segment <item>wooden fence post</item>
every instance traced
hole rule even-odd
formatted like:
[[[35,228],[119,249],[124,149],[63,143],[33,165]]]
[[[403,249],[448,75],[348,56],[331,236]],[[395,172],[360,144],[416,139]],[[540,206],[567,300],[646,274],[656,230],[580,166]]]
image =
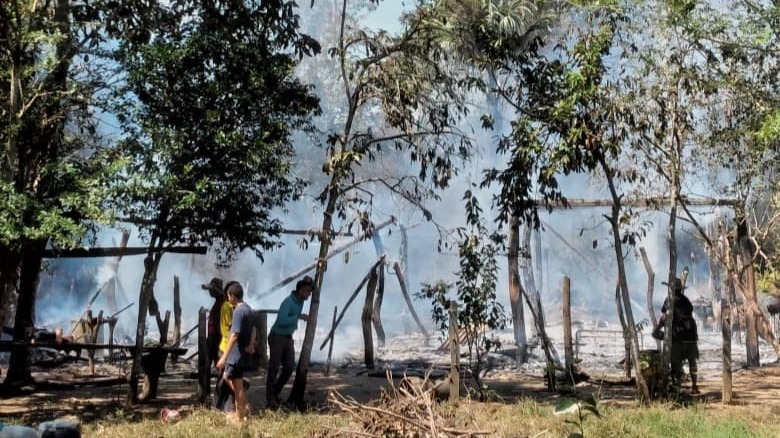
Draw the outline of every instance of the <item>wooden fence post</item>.
[[[449,400],[451,404],[459,404],[460,382],[460,358],[458,336],[458,321],[457,304],[454,300],[450,301],[449,314],[449,342],[451,357],[451,364],[449,378]]]
[[[366,290],[366,295],[361,317],[362,327],[362,331],[364,342],[364,359],[367,369],[374,369],[374,357],[373,336],[372,327],[373,305],[375,292],[378,280],[376,267],[371,270]]]
[[[564,345],[565,367],[568,378],[573,380],[572,372],[573,370],[573,354],[572,343],[571,320],[571,306],[570,279],[567,275],[563,277],[562,304],[563,319],[564,341]]]
[[[207,332],[206,309],[202,307],[199,309],[198,320],[198,395],[198,400],[201,405],[205,404],[210,391],[211,358],[209,358],[207,343]]]
[[[174,276],[173,305],[174,316],[173,339],[173,345],[178,345],[181,338],[181,311],[182,313],[180,298],[180,285],[178,276]],[[173,355],[171,356],[175,358],[177,356]]]
[[[728,299],[722,299],[721,304],[721,318],[722,340],[722,380],[723,384],[722,393],[722,402],[729,405],[732,401],[732,374],[731,345],[732,327],[731,310]]]

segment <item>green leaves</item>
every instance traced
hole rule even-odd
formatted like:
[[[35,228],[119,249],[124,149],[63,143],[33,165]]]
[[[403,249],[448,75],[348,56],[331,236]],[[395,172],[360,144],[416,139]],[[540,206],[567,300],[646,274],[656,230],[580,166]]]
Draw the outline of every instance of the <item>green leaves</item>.
[[[568,435],[570,438],[575,437],[584,437],[584,421],[585,415],[589,412],[597,417],[601,417],[598,407],[597,401],[593,395],[589,393],[577,394],[576,397],[560,397],[556,402],[553,411],[554,415],[560,415],[577,414],[576,420],[567,420],[564,422],[577,426],[580,432],[573,432]]]
[[[294,154],[291,134],[297,129],[310,129],[310,117],[318,113],[318,102],[310,88],[295,79],[293,72],[299,56],[320,50],[316,42],[298,32],[298,19],[292,2],[277,0],[258,2],[226,1],[201,2],[179,0],[166,4],[156,4],[158,13],[139,21],[153,26],[147,29],[156,35],[152,41],[126,41],[115,54],[128,76],[117,107],[127,137],[119,146],[125,161],[124,175],[131,178],[129,185],[117,181],[113,186],[116,207],[125,215],[144,219],[142,226],[155,231],[162,239],[159,245],[204,243],[214,245],[225,262],[240,250],[252,248],[259,257],[264,251],[277,245],[276,239],[282,224],[271,214],[299,193],[302,183],[291,175],[291,160]],[[156,15],[170,17],[172,21],[156,22]]]

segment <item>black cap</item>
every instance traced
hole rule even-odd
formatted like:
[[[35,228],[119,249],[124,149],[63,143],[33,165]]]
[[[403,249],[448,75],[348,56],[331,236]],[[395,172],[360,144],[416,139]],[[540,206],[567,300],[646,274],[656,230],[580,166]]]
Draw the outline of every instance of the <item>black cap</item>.
[[[302,279],[297,282],[295,290],[297,291],[301,289],[302,287],[307,286],[314,288],[314,281],[311,277],[307,275]]]

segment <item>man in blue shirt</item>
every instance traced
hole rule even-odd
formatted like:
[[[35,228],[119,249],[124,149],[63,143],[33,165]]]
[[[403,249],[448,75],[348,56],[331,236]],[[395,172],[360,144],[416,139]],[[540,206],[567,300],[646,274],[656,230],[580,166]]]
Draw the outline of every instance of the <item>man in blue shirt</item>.
[[[249,413],[249,408],[243,382],[244,372],[251,367],[251,358],[255,350],[256,332],[253,322],[253,312],[249,305],[243,301],[243,287],[238,283],[234,283],[226,290],[228,302],[234,307],[231,326],[225,354],[218,361],[217,368],[224,369],[224,377],[227,381],[234,394],[235,416],[240,421],[246,419]]]
[[[292,335],[297,328],[298,320],[308,321],[308,315],[302,313],[304,303],[310,296],[314,288],[314,283],[311,277],[307,276],[297,282],[295,290],[284,300],[280,306],[276,320],[269,332],[268,341],[270,351],[266,387],[266,400],[268,409],[277,409],[280,404],[279,397],[284,386],[292,375],[295,364],[295,350]]]

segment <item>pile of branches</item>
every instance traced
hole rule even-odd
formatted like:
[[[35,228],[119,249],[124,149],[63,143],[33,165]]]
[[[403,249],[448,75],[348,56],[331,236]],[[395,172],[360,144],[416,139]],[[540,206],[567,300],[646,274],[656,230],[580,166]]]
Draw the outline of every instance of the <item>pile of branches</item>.
[[[336,429],[325,431],[318,437],[388,437],[411,438],[470,438],[491,435],[491,432],[458,428],[454,416],[445,417],[438,407],[433,386],[428,379],[411,378],[405,376],[397,387],[393,384],[392,375],[388,373],[389,389],[382,388],[380,399],[362,405],[350,397],[346,397],[334,390],[329,393],[328,401],[334,411],[346,414],[354,428],[350,430]]]

